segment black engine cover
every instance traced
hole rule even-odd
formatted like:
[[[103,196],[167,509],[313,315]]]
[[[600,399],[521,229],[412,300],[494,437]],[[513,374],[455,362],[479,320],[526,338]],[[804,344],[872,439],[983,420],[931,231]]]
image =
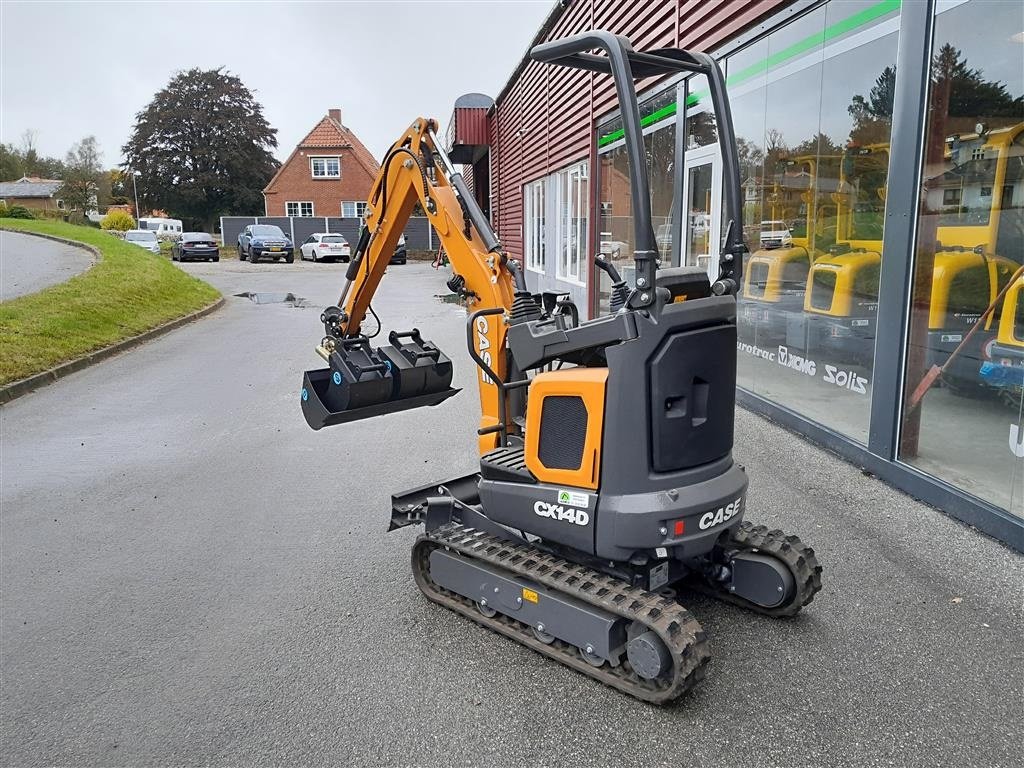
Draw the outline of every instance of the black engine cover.
[[[732,449],[736,372],[736,331],[733,325],[717,325],[673,334],[665,339],[650,361],[651,447],[651,465],[656,472],[675,471],[707,463],[728,454]]]

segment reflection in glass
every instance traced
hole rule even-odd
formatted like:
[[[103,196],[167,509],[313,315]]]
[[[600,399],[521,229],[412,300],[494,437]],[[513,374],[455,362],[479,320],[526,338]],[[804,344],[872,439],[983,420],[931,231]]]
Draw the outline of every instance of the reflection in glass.
[[[951,8],[940,5],[935,20],[921,199],[917,222],[917,239],[900,458],[1002,508],[1024,517],[1024,276],[1018,271],[1024,259],[1024,99],[1024,17],[1019,4],[971,0]],[[939,382],[923,394],[914,392],[932,366],[944,366]]]
[[[887,178],[898,25],[897,8],[881,13],[864,13],[878,3],[832,1],[773,32],[764,40],[728,58],[727,73],[743,176],[746,239],[750,249],[741,294],[739,383],[744,387],[862,442],[867,439]]]
[[[716,118],[711,105],[708,81],[706,75],[700,75],[688,79],[687,92],[686,149],[693,149],[713,145],[718,142]]]
[[[711,162],[691,167],[687,175],[687,249],[688,265],[708,268],[711,250],[712,198],[713,170]]]
[[[652,220],[661,257],[667,262],[672,251],[676,230],[671,221],[675,190],[675,148],[676,126],[674,116],[676,91],[674,87],[641,104],[641,118],[647,122],[651,116],[668,115],[668,119],[645,132],[644,138],[651,194]],[[630,171],[625,145],[611,143],[612,148],[599,154],[599,201],[600,221],[599,240],[601,253],[612,260],[623,277],[630,283],[634,280],[634,225],[630,189]],[[608,312],[610,282],[603,272],[595,270],[598,282],[598,314]],[[599,128],[599,137],[614,137],[621,129],[621,121],[614,121]]]

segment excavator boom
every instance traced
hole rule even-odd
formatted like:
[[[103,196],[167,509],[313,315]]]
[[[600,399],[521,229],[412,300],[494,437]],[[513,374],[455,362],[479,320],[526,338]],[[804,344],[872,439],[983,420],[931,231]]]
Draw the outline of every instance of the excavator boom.
[[[332,371],[326,394],[334,395],[330,387],[368,392],[364,412],[334,412],[342,397],[325,404],[323,397],[308,399],[322,393],[322,388],[304,388],[304,409],[312,427],[317,428],[326,417],[333,424],[439,402],[435,396],[450,392],[450,363],[446,364],[447,377],[433,373],[430,385],[405,387],[398,379],[414,377],[402,371],[403,360],[413,363],[417,380],[429,366],[438,367],[432,348],[423,349],[418,332],[392,334],[392,346],[373,351],[362,331],[364,320],[396,245],[418,203],[447,253],[455,276],[451,286],[478,316],[473,328],[475,348],[491,370],[481,370],[477,378],[480,402],[481,451],[493,448],[504,417],[499,383],[507,378],[506,331],[505,313],[513,306],[512,274],[505,254],[491,226],[437,140],[435,120],[418,117],[388,151],[370,193],[359,243],[348,267],[338,306],[327,309],[323,317],[326,334],[317,352],[341,371]]]

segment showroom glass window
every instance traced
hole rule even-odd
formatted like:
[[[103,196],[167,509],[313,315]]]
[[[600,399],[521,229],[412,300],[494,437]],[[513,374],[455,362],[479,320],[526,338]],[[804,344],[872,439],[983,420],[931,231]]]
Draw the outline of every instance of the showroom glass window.
[[[630,170],[623,137],[621,119],[617,118],[598,127],[599,167],[599,250],[613,262],[627,282],[632,283],[634,274],[633,249],[634,225],[630,194]],[[676,110],[679,87],[673,86],[640,103],[640,112],[647,156],[654,230],[663,263],[669,266],[674,242],[678,235],[672,217],[676,185]],[[603,272],[597,271],[598,287],[598,313],[607,313],[610,282]]]
[[[1014,514],[1024,517],[1024,278],[1018,272],[1024,259],[1024,11],[1020,3],[994,0],[937,3],[932,45],[928,107],[918,219],[900,451],[900,459]],[[909,400],[929,367],[946,365],[941,381],[913,406]],[[990,317],[982,317],[991,303],[996,305]]]
[[[750,250],[741,295],[738,382],[744,388],[863,443],[867,442],[878,293],[900,5],[890,0],[831,0],[727,58],[726,71],[741,164],[746,236]]]

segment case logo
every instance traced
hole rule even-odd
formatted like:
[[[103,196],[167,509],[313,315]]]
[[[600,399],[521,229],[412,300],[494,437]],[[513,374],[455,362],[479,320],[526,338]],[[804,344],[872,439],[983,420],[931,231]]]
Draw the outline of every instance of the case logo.
[[[709,511],[703,514],[699,520],[699,528],[704,530],[723,523],[735,516],[740,514],[742,505],[743,498],[739,497],[733,502],[714,511]]]
[[[486,316],[479,316],[475,322],[475,328],[477,339],[477,343],[479,354],[489,368],[493,359],[490,350],[490,342],[488,338],[489,328],[489,324]],[[492,381],[485,371],[481,370],[481,379],[483,383],[490,384]]]

